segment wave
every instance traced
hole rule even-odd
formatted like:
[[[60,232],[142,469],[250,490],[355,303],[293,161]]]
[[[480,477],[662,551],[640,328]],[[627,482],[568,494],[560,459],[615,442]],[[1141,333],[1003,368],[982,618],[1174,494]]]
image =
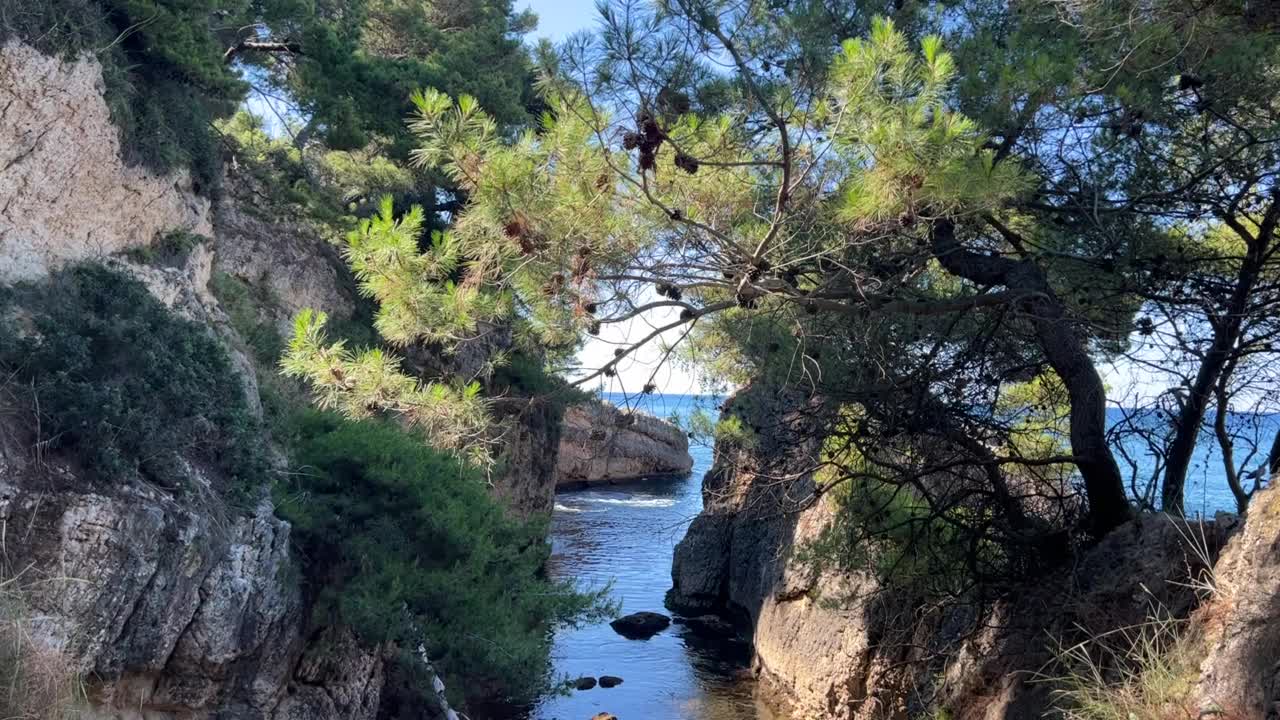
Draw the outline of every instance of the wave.
[[[569,513],[580,513],[584,512],[584,509],[569,506],[556,502],[553,507],[554,512]]]
[[[644,507],[661,508],[674,506],[676,502],[676,498],[644,497],[610,497],[585,495],[580,495],[574,498],[574,502],[578,504],[600,504],[633,507]],[[583,512],[579,508],[576,512]],[[556,508],[559,509],[559,503]]]

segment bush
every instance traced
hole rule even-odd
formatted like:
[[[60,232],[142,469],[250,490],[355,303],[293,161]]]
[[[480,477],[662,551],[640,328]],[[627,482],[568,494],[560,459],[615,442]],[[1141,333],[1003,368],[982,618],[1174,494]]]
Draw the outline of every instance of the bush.
[[[284,348],[284,341],[277,329],[263,314],[260,309],[272,303],[272,299],[264,296],[263,290],[257,290],[236,276],[223,272],[215,272],[210,279],[209,288],[229,317],[232,327],[245,343],[260,366],[274,368]]]
[[[0,364],[31,389],[40,414],[43,434],[50,447],[70,452],[89,471],[103,478],[138,477],[176,490],[187,475],[183,461],[193,460],[221,471],[222,491],[239,501],[269,472],[265,442],[225,349],[201,327],[171,313],[137,281],[98,265],[80,265],[56,273],[47,283],[10,288],[0,300]]]
[[[200,235],[181,230],[175,230],[164,234],[151,244],[131,248],[123,252],[124,257],[133,262],[148,265],[168,267],[181,267],[185,265],[192,251],[198,246],[206,242],[207,238]]]
[[[1161,611],[1144,623],[1089,638],[1072,646],[1059,648],[1057,661],[1063,672],[1062,676],[1041,678],[1055,686],[1055,708],[1063,720],[1170,720],[1203,716],[1197,707],[1195,689],[1205,651],[1202,639],[1194,629]],[[1234,720],[1234,715],[1224,712],[1212,716],[1223,720]]]
[[[367,643],[395,642],[400,648],[417,648],[421,643],[454,692],[467,688],[473,699],[500,697],[513,702],[527,702],[548,687],[550,629],[556,624],[607,611],[600,594],[579,595],[568,585],[547,580],[542,569],[549,553],[542,524],[511,520],[475,471],[446,454],[431,449],[405,430],[382,421],[353,422],[310,410],[298,420],[296,460],[301,470],[278,487],[279,512],[294,525],[293,535],[308,576],[319,592],[316,612],[352,627]]]

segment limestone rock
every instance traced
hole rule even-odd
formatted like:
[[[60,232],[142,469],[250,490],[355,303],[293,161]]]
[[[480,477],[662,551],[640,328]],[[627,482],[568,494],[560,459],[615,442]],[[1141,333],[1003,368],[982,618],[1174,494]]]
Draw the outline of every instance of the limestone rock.
[[[814,466],[825,410],[822,399],[749,387],[727,402],[724,412],[738,415],[746,425],[771,427],[749,448],[721,442],[715,464],[703,481],[704,508],[675,550],[667,606],[691,617],[710,612],[746,621],[754,648],[752,667],[765,702],[791,717],[839,720],[926,717],[939,710],[958,720],[1029,720],[1042,717],[1051,705],[1050,685],[1032,680],[1052,659],[1052,639],[1074,640],[1142,622],[1155,603],[1184,618],[1197,606],[1196,593],[1186,585],[1187,575],[1205,569],[1199,550],[1186,543],[1191,532],[1201,535],[1207,556],[1215,557],[1230,528],[1227,522],[1189,528],[1162,516],[1145,516],[1120,528],[1076,558],[1070,567],[1036,579],[992,605],[936,607],[902,589],[880,586],[874,577],[858,573],[820,575],[796,560],[796,549],[818,534],[831,517],[827,504],[812,502],[813,480],[803,470]],[[1278,523],[1256,537],[1229,572],[1262,589],[1234,628],[1250,628],[1240,652],[1258,645],[1256,687],[1267,688],[1275,656],[1275,598],[1280,585],[1274,579]],[[1224,659],[1219,678],[1241,661]],[[1233,647],[1228,633],[1223,648]]]
[[[688,452],[688,437],[680,429],[662,420],[640,412],[625,412],[605,402],[592,402],[569,407],[564,415],[556,467],[556,488],[569,489],[656,476],[688,474],[694,462]]]
[[[349,319],[357,302],[357,294],[337,247],[325,239],[320,228],[293,214],[277,216],[254,207],[259,198],[270,196],[274,189],[258,187],[259,182],[248,173],[238,171],[233,163],[227,169],[224,198],[213,207],[214,271],[228,274],[247,284],[262,301],[259,305],[260,312],[286,339],[292,335],[294,318],[299,311],[310,308],[328,313],[334,321]]]
[[[102,259],[127,248],[147,245],[165,231],[180,229],[207,236],[212,233],[209,201],[199,196],[186,172],[160,176],[142,167],[129,167],[119,158],[120,142],[102,94],[101,66],[89,55],[72,62],[44,55],[33,48],[12,39],[0,47],[0,282],[39,278],[67,262],[96,258]]]

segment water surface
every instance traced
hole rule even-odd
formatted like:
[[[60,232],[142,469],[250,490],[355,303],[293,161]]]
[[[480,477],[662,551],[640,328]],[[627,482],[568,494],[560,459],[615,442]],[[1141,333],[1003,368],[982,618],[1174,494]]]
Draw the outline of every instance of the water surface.
[[[678,623],[647,641],[626,640],[604,623],[557,632],[553,649],[555,673],[570,677],[612,675],[622,677],[623,684],[611,689],[598,688],[544,700],[533,712],[535,720],[587,720],[599,712],[611,712],[623,720],[776,720],[753,699],[754,682],[742,677],[751,657],[748,645],[700,637]],[[614,597],[624,612],[653,611],[670,614],[663,606],[663,596],[670,586],[672,552],[692,519],[701,511],[701,479],[711,464],[711,449],[698,445],[690,448],[695,462],[690,476],[652,480],[558,494],[551,530],[553,554],[549,570],[558,577],[573,577],[583,587],[599,587],[612,580]],[[696,400],[688,395],[645,398],[644,410],[664,418],[675,412],[687,417]],[[612,402],[623,405],[623,398],[611,397]]]

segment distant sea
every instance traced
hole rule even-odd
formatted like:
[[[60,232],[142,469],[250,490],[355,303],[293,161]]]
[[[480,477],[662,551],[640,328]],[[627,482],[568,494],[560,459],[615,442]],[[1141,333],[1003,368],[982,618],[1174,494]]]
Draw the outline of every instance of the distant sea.
[[[1211,516],[1221,510],[1235,512],[1236,505],[1227,483],[1220,450],[1212,432],[1206,429],[1199,440],[1189,469],[1185,496],[1187,512]],[[723,397],[711,395],[658,394],[648,395],[613,393],[602,393],[604,399],[618,406],[635,408],[664,419],[674,416],[686,421],[698,407],[716,418]],[[1280,414],[1232,413],[1227,426],[1240,435],[1235,451],[1236,464],[1245,463],[1244,472],[1255,470],[1263,464],[1273,438],[1280,427]],[[1140,439],[1130,436],[1117,451],[1117,460],[1133,495],[1145,493],[1147,483],[1160,463]],[[1144,426],[1154,430],[1167,421],[1158,417],[1154,412],[1123,408],[1110,408],[1107,412],[1109,426],[1113,429],[1128,417],[1137,417]],[[709,465],[711,447],[691,447],[700,467]],[[1253,457],[1244,462],[1252,450]]]

